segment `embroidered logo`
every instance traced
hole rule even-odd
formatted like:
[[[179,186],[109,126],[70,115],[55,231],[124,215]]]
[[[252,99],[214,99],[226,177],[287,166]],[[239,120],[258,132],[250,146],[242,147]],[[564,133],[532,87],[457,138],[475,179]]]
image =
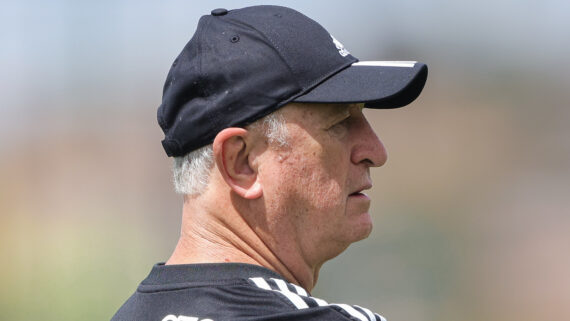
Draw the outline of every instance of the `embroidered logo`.
[[[351,53],[343,46],[343,44],[331,35],[330,35],[339,53],[343,58]]]

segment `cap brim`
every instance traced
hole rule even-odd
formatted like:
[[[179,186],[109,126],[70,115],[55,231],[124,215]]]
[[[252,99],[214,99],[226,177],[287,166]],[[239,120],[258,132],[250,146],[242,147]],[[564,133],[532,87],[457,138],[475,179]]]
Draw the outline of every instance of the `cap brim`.
[[[372,108],[395,108],[404,106],[415,100],[421,92],[427,78],[427,67],[424,63],[401,61],[364,61],[354,63],[321,83],[306,93],[293,100],[297,102],[312,103],[365,103],[365,107]]]

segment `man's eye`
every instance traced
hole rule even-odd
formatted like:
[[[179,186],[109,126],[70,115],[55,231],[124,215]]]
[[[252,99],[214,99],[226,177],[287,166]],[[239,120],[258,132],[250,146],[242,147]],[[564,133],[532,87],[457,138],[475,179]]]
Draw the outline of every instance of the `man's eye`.
[[[329,128],[329,130],[333,135],[338,136],[342,136],[346,133],[349,122],[351,117],[349,116],[334,124],[334,125]]]
[[[346,125],[349,121],[351,117],[349,116],[347,116],[347,117],[336,123],[335,126],[340,125]]]

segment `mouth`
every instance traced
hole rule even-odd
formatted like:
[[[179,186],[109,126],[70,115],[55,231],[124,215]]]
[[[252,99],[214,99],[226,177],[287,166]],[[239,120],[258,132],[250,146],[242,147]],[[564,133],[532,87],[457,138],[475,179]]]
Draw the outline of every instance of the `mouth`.
[[[360,192],[354,192],[356,193],[349,194],[348,199],[351,200],[358,200],[369,201],[371,200],[369,196],[367,194]]]
[[[349,193],[349,197],[366,197],[368,198],[367,194],[364,193],[364,191],[369,189],[373,186],[370,184],[366,184],[368,185],[363,186],[357,190],[350,194]]]

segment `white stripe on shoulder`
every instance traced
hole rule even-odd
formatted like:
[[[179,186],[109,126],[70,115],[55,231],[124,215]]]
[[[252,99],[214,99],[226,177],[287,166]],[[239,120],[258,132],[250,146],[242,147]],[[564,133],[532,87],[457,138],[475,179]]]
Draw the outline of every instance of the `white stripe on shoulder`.
[[[341,308],[351,315],[352,316],[359,319],[359,320],[366,321],[370,321],[368,318],[358,311],[351,306],[346,304],[333,304],[331,305],[335,305]]]
[[[273,290],[280,293],[287,297],[297,308],[298,309],[304,309],[309,308],[309,307],[305,301],[298,295],[292,292],[286,291],[288,292]]]
[[[364,311],[368,317],[369,320],[371,321],[375,321],[376,319],[376,318],[373,313],[369,309],[356,305],[354,306]]]
[[[375,313],[375,316],[379,318],[380,320],[381,321],[387,321],[383,316],[377,313]]]
[[[286,282],[284,280],[280,279],[272,278],[272,280],[276,283],[278,287],[281,292],[291,292],[287,286]]]
[[[258,287],[262,289],[268,290],[272,290],[271,289],[268,283],[263,278],[259,277],[253,277],[255,278],[250,278],[255,284]]]
[[[266,290],[274,291],[283,295],[298,309],[305,309],[309,307],[307,303],[298,295],[292,292],[288,289],[286,284],[283,280],[277,279],[273,279],[276,283],[280,290],[273,290],[269,285],[265,279],[258,277],[250,278],[254,283],[257,287]]]
[[[309,308],[308,302],[315,301],[320,307],[329,306],[336,306],[355,318],[362,321],[376,321],[378,317],[382,321],[386,321],[386,319],[380,315],[360,306],[354,306],[364,312],[361,312],[352,306],[345,304],[330,304],[323,300],[315,297],[309,296],[305,289],[299,286],[285,281],[281,279],[273,278],[267,280],[260,277],[249,278],[258,288],[265,290],[273,291],[279,293],[284,296],[298,309],[305,309]],[[275,283],[278,289],[275,289],[275,285],[271,286],[269,283]],[[290,290],[291,285],[297,293]]]
[[[309,297],[312,299],[320,306],[328,306],[329,304],[324,300],[314,297]]]
[[[301,287],[297,285],[292,283],[288,283],[281,279],[272,278],[272,279],[277,285],[280,290],[285,292],[285,291],[294,293],[289,289],[288,285],[293,287],[298,295],[305,297],[309,296],[308,295],[306,291]]]
[[[387,67],[401,67],[412,68],[418,62],[416,61],[360,61],[352,64],[352,66],[368,66]]]
[[[308,292],[307,294],[306,290],[299,286],[295,284],[292,284],[294,287],[297,293],[298,294],[302,296],[308,297],[306,296],[308,296]]]

